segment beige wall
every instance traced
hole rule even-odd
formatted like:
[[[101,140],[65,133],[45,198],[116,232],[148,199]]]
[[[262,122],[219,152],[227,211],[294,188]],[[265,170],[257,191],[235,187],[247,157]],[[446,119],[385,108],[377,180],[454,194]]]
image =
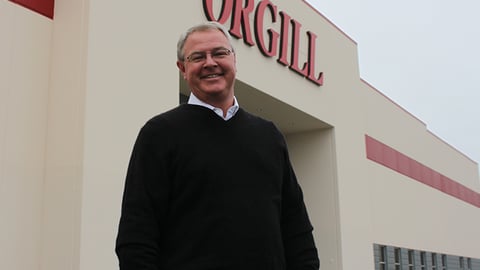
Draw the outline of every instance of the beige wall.
[[[117,262],[114,253],[114,245],[125,172],[132,145],[140,127],[151,116],[174,106],[178,103],[178,74],[175,68],[175,42],[165,46],[165,40],[176,40],[177,31],[165,32],[165,25],[170,25],[171,14],[180,13],[173,8],[167,11],[159,2],[139,5],[133,2],[102,1],[56,1],[54,28],[55,32],[50,105],[49,145],[47,159],[46,193],[48,198],[46,208],[45,235],[43,269],[116,269]]]
[[[411,157],[431,168],[480,193],[480,182],[478,176],[478,163],[473,161],[450,145],[438,138],[428,130],[428,123],[424,123],[387,98],[366,82],[360,84],[361,90],[368,95],[365,108],[367,109],[367,125],[368,133],[379,140]]]
[[[43,270],[72,269],[80,269],[80,239],[81,203],[83,194],[82,187],[84,146],[85,96],[86,59],[87,51],[86,45],[88,34],[88,1],[55,1],[55,14],[53,24],[51,77],[49,97],[49,118],[48,125],[45,182],[44,187],[45,200],[43,226],[42,261],[39,269]]]
[[[24,270],[37,269],[40,262],[41,252],[41,241],[44,171],[45,145],[47,121],[47,104],[50,66],[50,51],[52,31],[52,22],[44,17],[6,1],[0,1],[0,34],[2,38],[0,45],[0,201],[0,268]]]
[[[153,1],[145,3],[96,0],[90,2],[89,31],[86,82],[84,145],[81,216],[81,269],[114,269],[117,264],[117,260],[113,252],[127,162],[137,133],[144,122],[154,115],[178,105],[179,96],[178,75],[175,64],[176,58],[176,40],[178,36],[178,28],[174,26],[171,14],[181,14],[183,5],[177,4],[169,4],[169,9],[165,8],[165,2]]]
[[[340,222],[338,214],[339,208],[337,178],[335,158],[335,146],[333,129],[328,129],[318,130],[296,133],[287,135],[287,141],[291,158],[299,183],[303,190],[305,200],[311,221],[314,227],[314,235],[321,262],[321,270],[332,270],[341,269],[342,262],[341,257],[339,223]]]
[[[0,2],[0,32],[7,42],[0,43],[0,69],[0,214],[0,268],[53,270],[78,269],[117,269],[114,245],[125,173],[131,149],[138,131],[147,119],[178,104],[179,78],[175,65],[175,47],[178,34],[190,25],[205,20],[201,1],[191,1],[188,8],[181,2],[169,2],[167,9],[164,2],[154,1],[143,3],[106,0],[86,0],[76,1],[56,0],[53,21],[6,1]],[[479,227],[478,209],[407,178],[366,159],[364,135],[369,135],[478,192],[480,191],[477,164],[431,134],[422,123],[359,79],[357,44],[303,1],[275,0],[274,4],[302,24],[301,63],[306,59],[305,31],[310,30],[317,34],[317,72],[324,71],[324,86],[318,87],[277,63],[275,58],[265,58],[256,47],[245,46],[242,40],[235,40],[239,80],[268,96],[295,107],[306,115],[306,119],[316,118],[334,127],[287,134],[287,139],[296,171],[304,190],[322,260],[322,269],[373,269],[373,242],[480,258],[475,246],[478,241],[474,229]],[[279,30],[279,23],[264,25]]]
[[[480,221],[478,217],[480,210],[476,207],[409,178],[371,161],[366,160],[365,165],[368,169],[368,177],[371,196],[373,238],[373,242],[469,257],[480,258],[478,247]],[[371,136],[432,169],[479,193],[480,184],[478,174],[478,165],[428,131],[426,125],[386,98],[367,84],[363,84],[362,89],[367,95],[367,133]]]

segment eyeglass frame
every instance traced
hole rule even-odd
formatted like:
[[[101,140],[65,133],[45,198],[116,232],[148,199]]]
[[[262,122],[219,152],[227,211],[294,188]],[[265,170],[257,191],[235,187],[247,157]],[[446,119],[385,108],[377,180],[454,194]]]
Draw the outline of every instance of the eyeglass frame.
[[[216,48],[212,50],[208,51],[199,51],[191,53],[190,55],[184,58],[184,62],[195,63],[201,63],[207,60],[207,56],[210,54],[211,58],[216,60],[221,59],[222,59],[233,54],[235,54],[234,53],[233,49],[223,48],[225,47],[219,47],[221,48]],[[198,55],[200,58],[196,60],[191,57],[196,55]],[[214,54],[220,52],[225,52],[225,54],[216,55]]]

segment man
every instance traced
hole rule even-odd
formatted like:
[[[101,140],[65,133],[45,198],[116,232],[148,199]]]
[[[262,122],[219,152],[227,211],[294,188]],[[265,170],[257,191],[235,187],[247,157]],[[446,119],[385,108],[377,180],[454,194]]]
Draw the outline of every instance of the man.
[[[282,136],[272,123],[252,115],[240,108],[234,95],[234,85],[236,70],[236,58],[229,33],[221,24],[209,22],[190,28],[179,40],[177,50],[177,66],[190,87],[191,93],[188,103],[152,118],[141,129],[133,150],[126,179],[116,250],[122,270],[181,270],[185,269],[206,270],[282,270],[319,269],[319,261],[312,234],[312,227],[308,218],[301,191],[291,166],[285,142]]]

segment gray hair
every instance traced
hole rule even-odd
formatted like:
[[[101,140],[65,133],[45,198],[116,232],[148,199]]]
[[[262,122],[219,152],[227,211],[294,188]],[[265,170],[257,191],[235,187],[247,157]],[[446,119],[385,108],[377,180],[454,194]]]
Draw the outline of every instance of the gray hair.
[[[217,22],[213,21],[209,21],[194,26],[190,28],[181,35],[177,43],[177,60],[182,61],[184,61],[185,56],[184,55],[184,51],[183,51],[185,43],[190,34],[195,33],[193,32],[198,32],[210,30],[218,30],[222,32],[227,38],[233,52],[234,50],[232,38],[227,29],[221,24]]]

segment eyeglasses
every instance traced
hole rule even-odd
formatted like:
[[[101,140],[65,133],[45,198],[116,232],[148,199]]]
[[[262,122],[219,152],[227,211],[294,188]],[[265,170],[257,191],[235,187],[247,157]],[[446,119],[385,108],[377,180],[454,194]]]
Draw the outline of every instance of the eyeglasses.
[[[208,52],[204,51],[200,52],[195,52],[191,54],[185,58],[185,61],[189,62],[196,63],[204,62],[207,58]],[[223,48],[218,48],[220,49],[215,49],[211,51],[210,52],[211,57],[216,60],[225,58],[233,53],[233,51],[229,49]]]

